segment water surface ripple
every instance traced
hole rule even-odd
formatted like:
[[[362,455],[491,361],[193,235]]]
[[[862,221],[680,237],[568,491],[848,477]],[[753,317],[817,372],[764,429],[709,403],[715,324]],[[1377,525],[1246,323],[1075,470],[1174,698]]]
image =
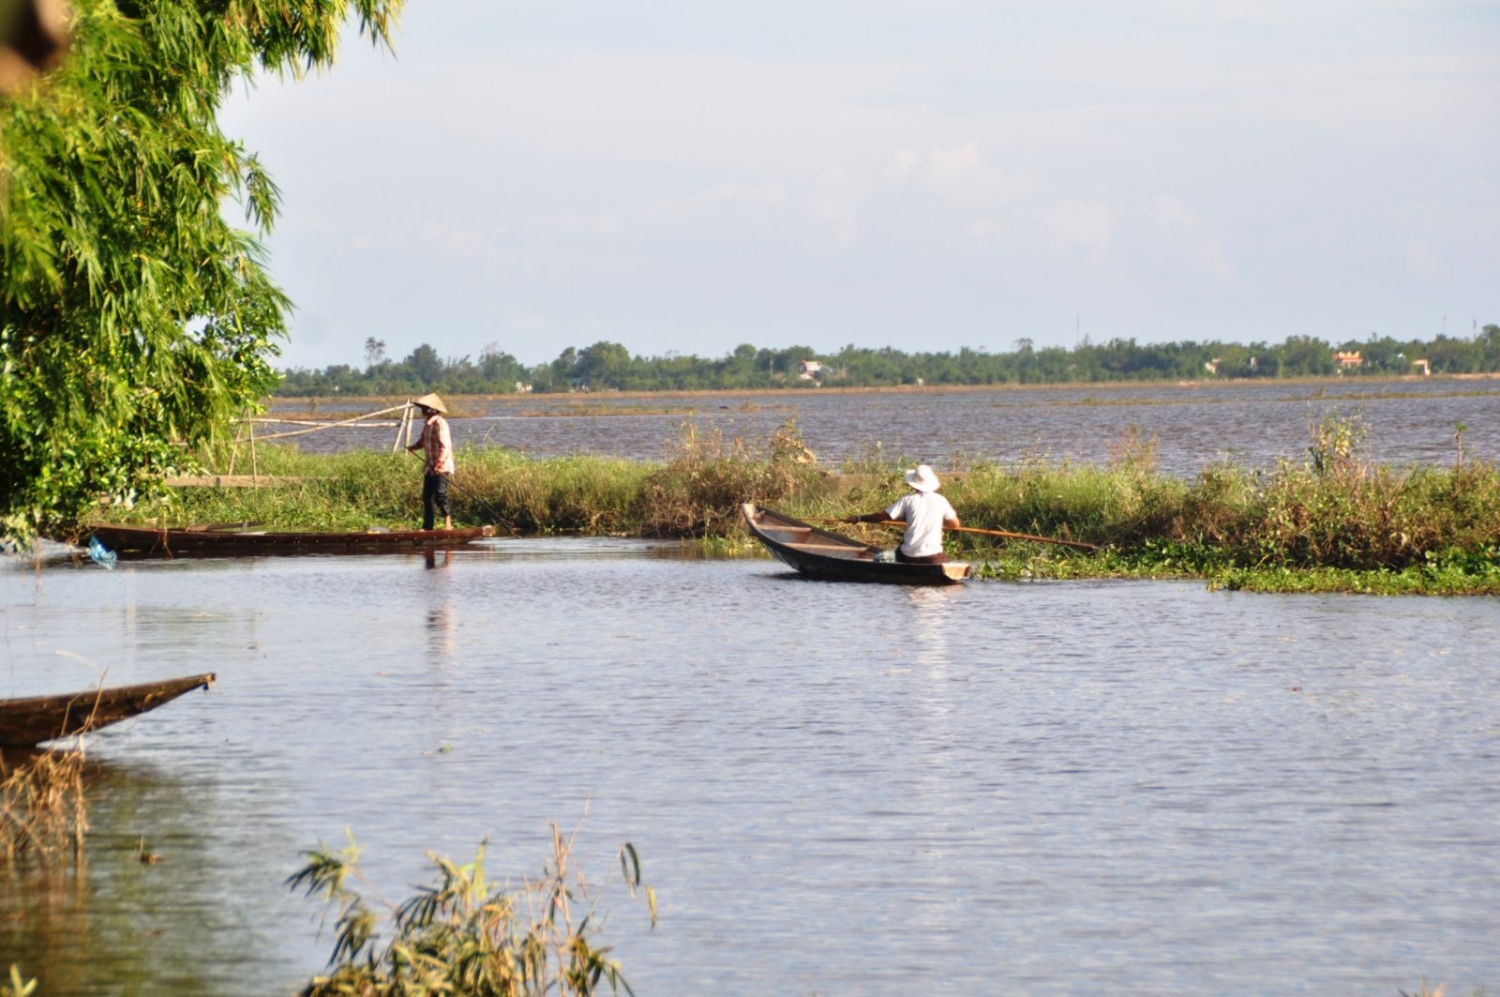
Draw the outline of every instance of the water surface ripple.
[[[635,396],[612,394],[521,396],[464,400],[465,417],[451,420],[456,443],[512,447],[540,457],[585,453],[657,461],[671,452],[685,425],[762,443],[791,418],[824,467],[876,456],[928,461],[941,468],[983,460],[1009,465],[1039,457],[1101,465],[1111,459],[1128,427],[1154,442],[1160,470],[1188,477],[1219,461],[1232,460],[1253,468],[1269,468],[1281,459],[1303,460],[1315,426],[1330,416],[1357,420],[1366,430],[1363,453],[1375,461],[1396,464],[1452,464],[1458,455],[1457,429],[1463,425],[1466,457],[1500,461],[1500,380],[1441,380],[1126,384],[957,390],[911,389],[881,392],[823,390]],[[342,429],[295,438],[292,442],[313,452],[392,447],[394,429]],[[277,402],[282,411],[306,409],[306,401]]]
[[[607,933],[639,994],[877,994],[1009,992],[1048,995],[1391,993],[1441,979],[1455,995],[1500,984],[1500,607],[1496,600],[1257,596],[1168,583],[973,584],[946,591],[804,582],[770,561],[684,559],[670,544],[531,540],[433,558],[393,556],[124,564],[117,568],[6,563],[0,696],[86,687],[106,668],[113,684],[213,669],[219,684],[92,741],[99,769],[84,876],[0,878],[0,955],[43,977],[42,994],[286,995],[320,967],[330,944],[315,939],[317,907],[281,886],[307,847],[356,835],[372,882],[390,899],[425,879],[425,848],[465,859],[488,837],[492,875],[514,877],[541,870],[549,820],[581,825],[579,858],[597,881],[609,871],[619,841],[634,841],[661,899],[661,925],[649,932],[642,908],[615,894]],[[164,861],[146,866],[134,857],[142,835]]]

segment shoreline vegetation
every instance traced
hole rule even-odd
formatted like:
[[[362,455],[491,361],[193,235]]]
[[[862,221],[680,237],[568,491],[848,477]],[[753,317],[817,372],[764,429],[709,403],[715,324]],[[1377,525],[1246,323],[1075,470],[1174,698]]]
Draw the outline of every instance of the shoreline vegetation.
[[[1359,456],[1366,427],[1356,418],[1331,416],[1312,428],[1305,458],[1264,469],[1217,462],[1187,480],[1156,471],[1156,442],[1130,426],[1110,445],[1111,459],[1102,467],[1036,457],[1011,465],[981,463],[937,469],[965,525],[1097,544],[1093,553],[958,533],[946,537],[950,555],[975,562],[975,577],[1010,580],[1190,578],[1221,588],[1250,591],[1500,595],[1500,473],[1491,465],[1464,459],[1460,425],[1452,467],[1396,467],[1368,463]],[[761,445],[686,426],[673,456],[661,463],[587,455],[535,459],[505,448],[461,449],[452,495],[456,525],[493,524],[512,536],[567,535],[693,539],[703,553],[718,556],[762,555],[739,519],[739,504],[751,499],[807,521],[830,520],[892,501],[906,490],[901,473],[912,461],[873,449],[865,456],[832,469],[812,463],[791,420]],[[262,445],[257,468],[271,483],[259,488],[176,488],[158,500],[105,507],[98,518],[134,524],[255,523],[264,529],[355,530],[410,527],[420,520],[419,468],[409,457],[369,451],[314,456],[286,446]],[[894,546],[900,534],[878,526],[838,527],[872,544]]]
[[[1487,382],[1500,381],[1500,371],[1435,374],[1364,373],[1357,375],[1323,374],[1284,376],[1273,379],[1184,377],[1144,380],[966,383],[908,383],[861,385],[813,380],[734,388],[706,387],[653,389],[605,388],[554,392],[466,392],[444,399],[456,407],[450,414],[456,417],[483,415],[485,405],[496,403],[520,409],[534,407],[546,415],[582,413],[636,414],[618,402],[640,402],[647,413],[698,410],[690,401],[702,400],[705,406],[758,409],[779,407],[759,402],[766,398],[794,400],[811,392],[857,395],[929,393],[1020,395],[1069,389],[1119,395],[1175,389],[1184,392],[1184,401],[1201,401],[1196,393],[1261,388],[1270,383],[1289,390],[1312,389],[1309,394],[1293,394],[1293,398],[1361,399],[1406,385],[1427,384],[1422,397],[1456,397],[1493,394],[1497,389]],[[306,393],[293,391],[284,386],[266,400],[278,415],[296,412],[296,417],[324,419],[342,415],[354,416],[375,408],[398,404],[426,390],[423,386],[366,393]],[[1088,397],[1058,401],[1053,404],[1089,404]],[[1452,390],[1432,390],[1431,385],[1449,383]],[[687,401],[686,405],[663,405],[668,401]]]
[[[468,356],[443,358],[432,344],[422,343],[402,360],[387,358],[385,340],[366,339],[363,368],[337,363],[320,370],[296,368],[280,371],[275,395],[312,396],[440,392],[446,395],[561,393],[592,391],[750,390],[783,386],[978,386],[1181,381],[1198,379],[1259,381],[1347,374],[1358,376],[1500,373],[1500,325],[1476,323],[1472,337],[1438,335],[1434,339],[1378,337],[1334,343],[1312,336],[1292,335],[1281,343],[1176,342],[1139,344],[1133,337],[1096,344],[1085,339],[1070,349],[1058,346],[1037,347],[1029,337],[1016,340],[1014,351],[993,352],[965,347],[956,352],[908,353],[892,348],[847,347],[826,353],[801,345],[770,349],[743,343],[722,357],[634,355],[622,344],[602,340],[582,349],[569,346],[553,361],[527,366],[493,342],[482,348],[477,363]]]

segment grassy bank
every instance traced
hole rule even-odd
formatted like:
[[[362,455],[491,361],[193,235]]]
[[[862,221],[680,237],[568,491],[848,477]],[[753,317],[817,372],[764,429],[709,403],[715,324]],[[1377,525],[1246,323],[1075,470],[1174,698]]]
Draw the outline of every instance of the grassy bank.
[[[1316,429],[1305,459],[1262,470],[1217,463],[1188,480],[1156,472],[1154,442],[1127,430],[1106,467],[1038,459],[1015,466],[986,464],[945,471],[945,490],[966,525],[1086,541],[1101,548],[1090,555],[1055,546],[949,534],[950,552],[979,563],[980,578],[1195,577],[1226,587],[1258,590],[1500,594],[1500,474],[1490,465],[1459,460],[1451,467],[1388,467],[1361,461],[1359,425],[1332,419]],[[839,475],[806,463],[794,427],[786,427],[763,445],[689,431],[667,463],[643,463],[591,456],[533,459],[505,449],[461,450],[452,496],[458,524],[494,523],[510,533],[696,538],[723,552],[752,548],[737,517],[738,504],[751,498],[807,520],[832,519],[885,506],[904,491],[902,459],[865,459]],[[165,503],[108,511],[108,518],[136,522],[249,522],[282,529],[414,528],[420,522],[420,467],[415,457],[366,452],[314,457],[290,449],[262,448],[259,469],[282,483],[258,489],[180,489]],[[895,544],[898,533],[872,526],[856,528],[872,543]]]

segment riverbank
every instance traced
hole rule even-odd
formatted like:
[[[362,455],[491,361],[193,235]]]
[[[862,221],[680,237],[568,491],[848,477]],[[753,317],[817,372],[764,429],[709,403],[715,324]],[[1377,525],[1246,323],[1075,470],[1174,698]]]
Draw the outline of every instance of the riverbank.
[[[950,553],[977,563],[977,576],[1004,579],[1199,578],[1214,586],[1261,591],[1329,591],[1398,594],[1500,594],[1500,476],[1492,465],[1470,462],[1444,468],[1379,466],[1360,461],[1352,427],[1335,419],[1318,428],[1306,462],[1254,470],[1221,461],[1190,480],[1155,472],[1154,442],[1125,433],[1106,467],[1040,459],[1009,466],[982,464],[948,472],[945,491],[967,525],[1085,541],[1101,548],[1090,554],[1049,545],[949,534]],[[883,507],[905,490],[900,467],[861,465],[834,474],[811,463],[790,426],[760,446],[689,429],[668,461],[645,462],[586,455],[537,459],[503,448],[462,449],[451,495],[457,525],[494,524],[511,535],[592,535],[691,538],[722,555],[758,552],[738,519],[739,503],[753,499],[805,520],[834,519]],[[420,520],[419,465],[413,457],[364,451],[314,456],[289,448],[262,447],[258,470],[276,483],[260,488],[177,488],[163,501],[103,511],[102,519],[134,523],[247,522],[278,529],[358,530],[415,526]],[[849,529],[873,544],[894,544],[897,533],[869,526]]]
[[[1453,393],[1490,392],[1474,385],[1500,380],[1498,373],[1460,373],[1425,376],[1412,374],[1286,377],[1273,379],[1204,378],[1200,379],[1032,383],[857,385],[824,384],[809,380],[790,385],[741,388],[634,390],[603,389],[583,392],[444,394],[444,398],[454,413],[473,414],[495,404],[518,409],[546,409],[561,405],[576,407],[590,414],[614,414],[616,401],[646,402],[674,400],[709,403],[718,408],[723,400],[755,397],[796,399],[812,392],[868,396],[934,394],[993,394],[1025,396],[1064,391],[1082,391],[1131,395],[1168,390],[1190,392],[1265,388],[1268,384],[1289,389],[1316,387],[1327,397],[1358,397],[1407,385],[1453,384]],[[277,411],[325,418],[335,412],[352,415],[408,401],[411,394],[316,395],[290,394],[273,395],[269,401]],[[670,412],[684,407],[672,406]]]

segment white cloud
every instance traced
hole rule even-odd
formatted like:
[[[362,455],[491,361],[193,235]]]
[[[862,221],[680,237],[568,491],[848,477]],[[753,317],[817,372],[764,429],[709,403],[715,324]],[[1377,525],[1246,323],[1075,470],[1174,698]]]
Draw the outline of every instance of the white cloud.
[[[1084,201],[1065,199],[1056,203],[1045,212],[1044,221],[1048,242],[1054,252],[1062,254],[1076,247],[1102,256],[1106,254],[1115,228],[1115,213],[1108,203],[1097,201]]]
[[[356,251],[380,251],[401,250],[406,248],[408,244],[406,238],[399,236],[388,236],[365,234],[357,234],[351,239],[350,246]]]
[[[975,143],[971,142],[950,148],[932,148],[924,156],[907,149],[893,155],[882,176],[899,184],[913,184],[942,198],[955,207],[973,210],[993,210],[1031,198],[1040,190],[1040,180],[1034,173],[1002,171],[988,162]]]
[[[450,264],[466,264],[483,272],[534,273],[537,264],[532,251],[508,249],[499,245],[494,235],[487,235],[475,229],[428,221],[420,226],[419,241],[437,251],[433,254],[428,251],[421,255],[435,255]]]
[[[784,185],[772,183],[754,185],[727,181],[700,193],[660,200],[651,205],[646,212],[647,220],[654,225],[673,226],[725,209],[755,210],[780,206],[788,200]]]
[[[622,223],[615,214],[553,213],[542,216],[541,221],[545,227],[559,233],[574,236],[583,236],[598,239],[613,238],[621,233]]]
[[[1229,273],[1229,266],[1211,229],[1203,218],[1189,211],[1181,198],[1165,195],[1157,195],[1152,202],[1151,214],[1157,232],[1169,242],[1217,277]]]
[[[1405,248],[1405,255],[1408,267],[1412,273],[1420,277],[1429,278],[1443,275],[1446,269],[1440,257],[1425,245],[1417,244],[1408,244]]]
[[[429,221],[423,224],[421,231],[421,238],[423,242],[434,244],[443,255],[451,259],[470,259],[489,256],[490,245],[479,232],[468,229]]]
[[[858,239],[860,212],[872,195],[875,185],[866,178],[855,175],[841,167],[824,172],[809,199],[809,216],[815,227],[825,239],[838,249],[848,248]]]

